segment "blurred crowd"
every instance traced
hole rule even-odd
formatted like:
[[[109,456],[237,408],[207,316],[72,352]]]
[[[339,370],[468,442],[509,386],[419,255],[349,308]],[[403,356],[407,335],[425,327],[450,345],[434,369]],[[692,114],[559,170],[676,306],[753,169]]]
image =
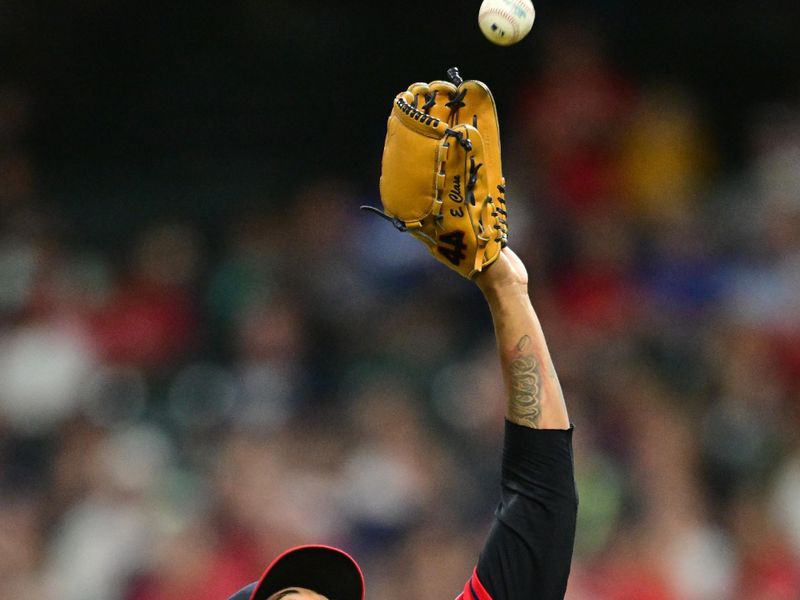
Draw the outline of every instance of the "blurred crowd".
[[[27,90],[10,82],[0,85],[0,600],[220,600],[257,577],[275,554],[294,544],[318,542],[343,546],[364,565],[371,600],[454,598],[471,572],[497,502],[504,398],[488,311],[475,287],[431,259],[420,244],[356,209],[379,198],[359,196],[357,183],[324,178],[234,215],[211,233],[190,220],[153,222],[114,252],[80,242],[80,215],[56,209],[41,192],[40,175],[25,142],[33,108]],[[544,326],[574,422],[580,513],[569,600],[797,600],[800,596],[800,157],[800,102],[795,98],[753,108],[741,123],[749,158],[735,169],[724,168],[707,107],[680,81],[634,81],[603,57],[602,43],[587,32],[567,26],[552,32],[544,65],[510,112],[502,117],[512,245],[529,266],[532,299]]]

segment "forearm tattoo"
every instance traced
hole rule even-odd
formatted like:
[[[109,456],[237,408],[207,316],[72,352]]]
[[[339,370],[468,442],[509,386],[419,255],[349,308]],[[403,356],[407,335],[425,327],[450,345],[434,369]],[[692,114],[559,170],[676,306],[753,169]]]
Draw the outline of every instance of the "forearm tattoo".
[[[508,409],[508,419],[517,424],[533,428],[538,428],[541,412],[541,387],[540,366],[534,354],[523,354],[512,361],[509,367],[511,388]],[[529,336],[523,336],[516,347],[519,352],[523,351],[530,341]]]

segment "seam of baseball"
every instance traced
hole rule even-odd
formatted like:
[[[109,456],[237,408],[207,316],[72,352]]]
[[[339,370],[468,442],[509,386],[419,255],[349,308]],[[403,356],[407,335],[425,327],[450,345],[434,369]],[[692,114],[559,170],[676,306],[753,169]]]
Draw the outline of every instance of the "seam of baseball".
[[[483,15],[496,14],[505,18],[506,18],[510,25],[512,26],[515,39],[519,34],[519,28],[517,24],[517,18],[506,11],[501,9],[494,8],[490,8],[483,11],[479,14],[479,18],[483,16]]]

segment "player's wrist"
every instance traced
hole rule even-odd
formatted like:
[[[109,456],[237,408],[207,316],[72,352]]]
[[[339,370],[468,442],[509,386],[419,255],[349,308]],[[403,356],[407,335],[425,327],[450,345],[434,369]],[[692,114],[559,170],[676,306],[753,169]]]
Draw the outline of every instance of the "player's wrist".
[[[524,266],[520,260],[510,249],[506,248],[500,254],[496,261],[475,277],[476,284],[486,297],[490,300],[497,298],[508,296],[527,295],[527,273]]]

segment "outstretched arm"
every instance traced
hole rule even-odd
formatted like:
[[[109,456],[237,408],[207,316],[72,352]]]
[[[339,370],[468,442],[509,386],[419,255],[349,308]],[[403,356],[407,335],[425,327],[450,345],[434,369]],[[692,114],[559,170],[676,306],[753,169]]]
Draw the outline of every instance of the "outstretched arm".
[[[468,279],[473,279],[483,292],[491,309],[507,394],[507,406],[502,469],[501,500],[494,525],[473,574],[464,589],[463,600],[563,600],[574,542],[577,500],[573,476],[570,424],[561,390],[541,328],[527,293],[527,272],[518,257],[506,246],[508,229],[504,180],[501,167],[499,127],[495,102],[487,86],[477,80],[464,81],[451,70],[451,82],[415,83],[395,97],[388,124],[381,169],[381,199],[384,211],[377,210],[396,227],[420,239],[436,259]]]
[[[509,248],[505,248],[496,263],[476,278],[476,283],[485,295],[491,311],[507,394],[507,406],[506,417],[512,423],[536,429],[568,429],[570,425],[563,394],[541,327],[530,300],[527,287],[528,281],[526,269],[521,261]]]
[[[494,265],[476,278],[476,282],[486,297],[493,317],[499,353],[507,391],[507,417],[502,463],[501,499],[494,524],[482,551],[475,571],[463,590],[461,600],[562,600],[565,594],[574,542],[577,502],[573,471],[571,439],[572,433],[563,396],[541,328],[528,296],[526,270],[517,256],[506,247]]]

